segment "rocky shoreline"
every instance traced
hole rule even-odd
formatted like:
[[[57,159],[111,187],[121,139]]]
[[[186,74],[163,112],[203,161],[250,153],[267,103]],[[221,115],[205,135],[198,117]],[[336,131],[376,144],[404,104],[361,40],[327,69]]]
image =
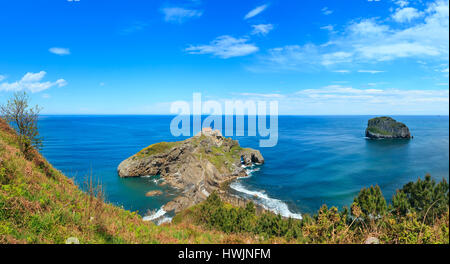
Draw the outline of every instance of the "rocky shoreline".
[[[228,184],[239,177],[248,177],[244,166],[260,165],[264,163],[264,159],[258,150],[247,148],[242,148],[237,141],[230,138],[223,137],[220,131],[206,128],[193,137],[180,142],[163,142],[151,145],[120,163],[118,167],[118,173],[120,177],[135,177],[153,175],[160,175],[164,183],[182,191],[180,195],[165,205],[163,209],[168,212],[179,212],[203,201],[214,191],[231,203],[238,206],[242,202],[228,194]]]

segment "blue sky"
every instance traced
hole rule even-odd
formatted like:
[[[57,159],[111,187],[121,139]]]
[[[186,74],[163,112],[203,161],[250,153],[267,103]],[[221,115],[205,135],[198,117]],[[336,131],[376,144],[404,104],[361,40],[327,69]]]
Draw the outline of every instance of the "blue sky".
[[[279,114],[448,114],[449,100],[449,0],[423,1],[390,0],[314,1],[239,1],[235,0],[219,1],[196,0],[186,1],[121,1],[117,0],[99,1],[75,0],[29,1],[0,1],[0,102],[3,103],[14,91],[27,90],[34,102],[43,107],[43,114],[169,114],[171,101],[192,100],[193,92],[201,92],[204,100],[279,100]]]

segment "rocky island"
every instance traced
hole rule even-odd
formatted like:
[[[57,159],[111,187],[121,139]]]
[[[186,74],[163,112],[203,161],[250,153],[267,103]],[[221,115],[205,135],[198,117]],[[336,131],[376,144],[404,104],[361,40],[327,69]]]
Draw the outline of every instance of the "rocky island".
[[[179,212],[206,199],[212,191],[224,192],[228,183],[237,178],[247,176],[245,166],[264,164],[264,159],[258,150],[247,148],[242,148],[236,140],[223,137],[220,131],[209,128],[205,128],[194,137],[178,142],[162,142],[151,145],[143,149],[136,154],[121,162],[118,167],[118,173],[120,177],[135,177],[151,175],[160,175],[165,183],[182,191],[182,194],[164,206],[164,210]]]
[[[406,125],[402,123],[397,121],[390,117],[377,117],[369,120],[368,125],[366,131],[366,137],[373,139],[393,139],[397,138],[410,139],[411,135],[409,129]]]

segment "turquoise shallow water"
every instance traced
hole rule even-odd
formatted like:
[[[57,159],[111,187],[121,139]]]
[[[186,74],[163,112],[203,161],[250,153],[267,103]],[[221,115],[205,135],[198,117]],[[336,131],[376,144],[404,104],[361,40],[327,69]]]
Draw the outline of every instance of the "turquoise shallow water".
[[[238,180],[233,186],[236,194],[251,197],[257,197],[257,201],[286,215],[314,212],[323,204],[342,206],[351,204],[353,198],[361,188],[376,184],[380,186],[386,198],[390,199],[396,190],[406,183],[430,173],[436,180],[449,177],[449,116],[394,116],[394,118],[408,125],[415,139],[410,140],[367,140],[364,136],[365,127],[370,116],[279,116],[279,140],[277,146],[270,148],[259,148],[259,137],[235,137],[242,146],[260,149],[266,161],[265,165],[256,168],[251,177]],[[124,179],[118,177],[116,170],[118,164],[141,149],[156,142],[182,140],[184,137],[172,137],[169,126],[173,116],[42,116],[39,123],[44,142],[43,155],[57,168],[80,184],[91,173],[102,182],[109,201],[131,210],[137,210],[144,215],[150,210],[156,210],[178,194],[175,190],[165,189],[164,195],[156,197],[145,197],[145,193],[150,190],[158,189],[155,177]]]

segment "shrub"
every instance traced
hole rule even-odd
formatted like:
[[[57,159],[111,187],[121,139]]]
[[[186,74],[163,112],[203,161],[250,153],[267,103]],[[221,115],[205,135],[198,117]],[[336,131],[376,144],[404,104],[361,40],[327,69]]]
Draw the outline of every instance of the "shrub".
[[[378,186],[372,186],[369,188],[363,188],[358,195],[354,200],[354,202],[361,210],[361,219],[367,223],[375,221],[380,218],[385,214],[387,210],[387,206],[386,201],[382,194],[380,187]]]
[[[396,213],[402,216],[406,216],[406,214],[413,212],[417,213],[418,217],[423,218],[426,223],[431,223],[436,218],[444,213],[448,209],[449,201],[449,185],[445,179],[438,183],[437,183],[427,174],[424,180],[419,179],[415,182],[411,182],[403,186],[403,188],[397,192],[393,199],[392,207]]]

